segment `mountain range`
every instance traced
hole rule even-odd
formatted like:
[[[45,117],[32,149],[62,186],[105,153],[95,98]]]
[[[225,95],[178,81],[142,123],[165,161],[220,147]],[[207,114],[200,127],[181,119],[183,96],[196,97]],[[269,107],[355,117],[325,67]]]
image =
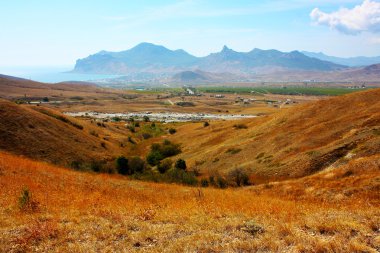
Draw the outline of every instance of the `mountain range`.
[[[325,54],[321,52],[317,53],[313,52],[302,51],[303,54],[307,56],[319,59],[324,61],[328,61],[336,64],[345,65],[351,67],[358,67],[371,65],[380,63],[380,56],[372,57],[366,57],[362,56],[346,58],[331,56]]]
[[[262,50],[256,48],[248,52],[238,52],[231,49],[226,46],[218,53],[213,53],[204,57],[197,57],[192,55],[181,49],[177,50],[171,50],[161,46],[148,43],[142,43],[129,50],[118,52],[101,51],[85,58],[77,60],[75,67],[73,71],[79,73],[106,74],[156,73],[175,73],[188,70],[198,70],[212,72],[217,72],[246,73],[251,74],[272,72],[280,70],[328,71],[332,71],[345,69],[345,66],[311,57],[307,56],[299,51],[293,51],[288,53],[275,50]]]

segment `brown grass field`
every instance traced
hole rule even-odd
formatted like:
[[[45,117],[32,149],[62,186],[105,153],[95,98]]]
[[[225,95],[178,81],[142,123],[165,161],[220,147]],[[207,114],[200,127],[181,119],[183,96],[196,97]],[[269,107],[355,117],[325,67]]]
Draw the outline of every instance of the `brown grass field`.
[[[138,252],[142,251],[155,252],[376,252],[380,251],[379,170],[379,157],[377,157],[377,166],[367,166],[362,175],[361,164],[353,172],[351,182],[363,180],[364,174],[378,185],[369,196],[369,189],[344,197],[339,201],[335,201],[326,194],[319,193],[319,198],[307,194],[300,197],[299,189],[312,192],[303,185],[313,178],[283,184],[281,189],[274,185],[270,194],[258,187],[224,190],[191,188],[175,185],[146,183],[128,180],[120,176],[104,175],[75,172],[7,154],[1,152],[0,157],[0,218],[0,252]],[[336,177],[327,174],[323,176],[326,182],[322,180],[315,184],[315,191],[323,191],[324,186],[329,190],[333,181],[339,181],[346,186],[337,173]],[[27,186],[31,195],[31,204],[20,209],[19,198],[22,191]]]

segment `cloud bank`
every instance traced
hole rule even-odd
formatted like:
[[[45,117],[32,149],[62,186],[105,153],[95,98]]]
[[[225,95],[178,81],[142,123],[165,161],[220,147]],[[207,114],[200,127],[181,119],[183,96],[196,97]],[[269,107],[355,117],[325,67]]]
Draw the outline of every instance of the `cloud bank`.
[[[364,32],[380,33],[380,2],[370,0],[366,0],[360,5],[358,5],[351,9],[343,8],[335,12],[329,13],[324,12],[317,8],[313,9],[310,15],[311,19],[318,25],[323,25],[327,26],[331,28],[347,34],[358,34]]]

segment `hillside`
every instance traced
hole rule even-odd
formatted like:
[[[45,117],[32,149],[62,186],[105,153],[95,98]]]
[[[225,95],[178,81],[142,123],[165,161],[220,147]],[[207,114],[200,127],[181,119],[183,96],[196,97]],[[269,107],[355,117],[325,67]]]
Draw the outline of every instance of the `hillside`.
[[[101,93],[107,94],[114,93],[118,93],[115,91],[111,92],[110,90],[104,89],[90,83],[80,82],[65,82],[54,84],[42,83],[16,77],[4,75],[0,75],[0,98],[11,99],[16,99],[37,100],[46,97],[55,98],[55,100],[61,99],[74,96],[90,96],[94,94]]]
[[[65,166],[70,166],[73,162],[82,163],[90,163],[93,161],[102,161],[106,162],[110,159],[113,163],[113,156],[123,153],[119,142],[111,138],[106,140],[102,139],[110,135],[111,130],[109,128],[100,127],[95,124],[74,119],[63,115],[59,112],[40,106],[32,106],[20,105],[0,99],[0,150],[5,150],[12,153]],[[127,138],[120,134],[120,140]],[[112,131],[114,136],[116,131]]]
[[[252,181],[256,183],[274,180],[306,176],[331,167],[335,167],[346,163],[353,158],[365,157],[380,153],[380,89],[376,89],[309,103],[282,110],[269,116],[235,122],[227,121],[218,123],[210,122],[210,127],[204,127],[201,123],[180,126],[176,135],[171,138],[175,141],[182,143],[185,152],[179,156],[189,161],[191,165],[207,175],[218,173],[226,173],[232,169],[241,167],[252,173]]]
[[[261,68],[274,69],[310,70],[323,71],[330,71],[344,69],[344,66],[306,56],[298,51],[287,53],[274,50],[263,50],[255,49],[249,52],[237,52],[230,49],[225,46],[220,52],[211,54],[204,57],[196,57],[189,54],[183,50],[170,50],[164,47],[148,43],[142,43],[127,51],[113,52],[102,51],[86,58],[77,60],[75,67],[73,71],[80,73],[124,74],[139,73],[149,73],[164,74],[197,69],[204,71],[219,72],[248,73],[254,73],[260,71]]]
[[[361,161],[351,173],[343,177],[338,173],[332,176],[328,174],[322,175],[323,180],[308,179],[237,190],[233,189],[221,190],[206,188],[191,188],[180,186],[131,181],[122,176],[100,175],[72,171],[0,152],[0,186],[1,190],[0,207],[0,252],[32,252],[36,251],[51,252],[97,252],[101,251],[122,252],[236,252],[377,252],[380,248],[379,228],[380,221],[379,204],[379,171],[369,162]],[[334,183],[346,186],[336,188],[338,198],[332,198]],[[365,170],[359,169],[363,165],[367,166]],[[300,189],[306,193],[302,196]]]

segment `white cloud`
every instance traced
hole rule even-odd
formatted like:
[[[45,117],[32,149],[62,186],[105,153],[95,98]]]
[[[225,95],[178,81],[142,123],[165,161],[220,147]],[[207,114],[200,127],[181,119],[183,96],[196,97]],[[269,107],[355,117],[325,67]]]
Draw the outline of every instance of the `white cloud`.
[[[311,19],[318,25],[325,25],[329,27],[337,30],[344,33],[349,34],[358,34],[365,31],[375,33],[380,33],[380,2],[370,0],[366,0],[360,5],[358,5],[351,9],[343,8],[335,12],[329,13],[324,12],[317,8],[314,9],[310,14]]]

